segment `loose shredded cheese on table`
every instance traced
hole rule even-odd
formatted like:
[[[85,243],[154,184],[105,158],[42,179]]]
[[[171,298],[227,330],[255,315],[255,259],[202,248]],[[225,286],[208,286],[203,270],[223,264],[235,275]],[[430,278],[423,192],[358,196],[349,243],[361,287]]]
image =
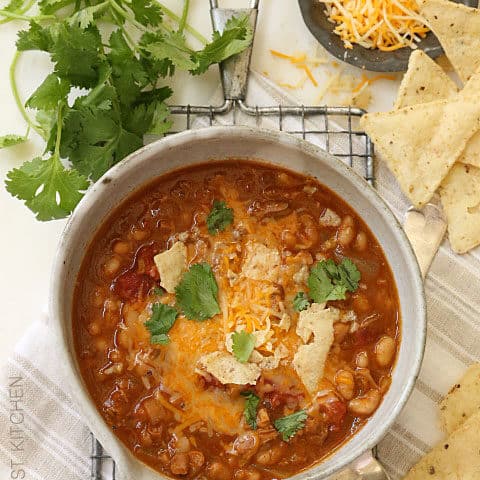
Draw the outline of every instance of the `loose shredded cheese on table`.
[[[345,48],[351,49],[355,43],[367,48],[377,48],[384,51],[393,51],[408,46],[416,48],[415,43],[425,37],[429,29],[426,25],[426,20],[419,15],[419,6],[416,0],[319,0],[327,6],[325,12],[330,22],[337,24],[334,31],[343,40]]]

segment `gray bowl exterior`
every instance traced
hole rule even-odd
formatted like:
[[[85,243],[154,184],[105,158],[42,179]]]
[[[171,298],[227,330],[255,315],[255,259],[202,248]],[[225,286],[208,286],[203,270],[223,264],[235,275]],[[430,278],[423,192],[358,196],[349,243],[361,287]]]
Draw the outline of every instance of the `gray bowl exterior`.
[[[413,50],[409,47],[402,48],[391,52],[387,52],[376,49],[367,49],[355,43],[352,49],[346,49],[340,37],[333,32],[335,25],[328,20],[324,12],[325,6],[318,0],[298,0],[303,19],[312,34],[327,51],[340,60],[360,68],[372,71],[387,72],[401,72],[407,70],[409,58]],[[433,33],[429,33],[416,45],[432,58],[436,58],[442,54],[443,50],[439,42]],[[477,7],[477,0],[453,0],[471,7]]]
[[[62,364],[67,370],[72,398],[77,402],[90,428],[105,447],[118,461],[120,470],[128,472],[127,479],[146,480],[159,478],[159,474],[154,472],[133,457],[110,430],[99,414],[86,389],[78,367],[73,344],[71,311],[75,281],[86,250],[97,229],[113,210],[131,193],[150,180],[172,169],[202,163],[209,159],[224,159],[230,157],[257,159],[315,177],[350,204],[366,222],[380,243],[389,262],[396,280],[401,308],[401,345],[390,388],[377,411],[361,430],[320,464],[294,477],[299,480],[326,478],[348,464],[378,443],[400,412],[410,394],[419,371],[423,355],[426,329],[426,317],[423,284],[415,256],[401,227],[387,206],[365,181],[340,161],[309,143],[287,134],[236,126],[232,127],[212,127],[176,134],[146,146],[131,155],[113,168],[91,188],[72,215],[62,235],[52,277],[50,307],[51,321],[58,336],[59,351],[63,353]]]

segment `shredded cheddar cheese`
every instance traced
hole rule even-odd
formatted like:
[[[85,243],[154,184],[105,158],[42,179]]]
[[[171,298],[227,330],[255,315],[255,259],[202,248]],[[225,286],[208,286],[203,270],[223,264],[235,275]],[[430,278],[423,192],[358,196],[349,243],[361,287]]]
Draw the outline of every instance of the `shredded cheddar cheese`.
[[[327,6],[325,12],[332,23],[336,24],[334,31],[343,40],[345,48],[352,49],[355,43],[367,48],[377,48],[383,51],[393,51],[408,46],[416,48],[415,42],[418,42],[425,37],[429,29],[426,25],[426,21],[419,14],[419,6],[416,0],[319,0]]]
[[[270,49],[270,53],[274,56],[285,60],[289,60],[295,67],[304,71],[307,77],[315,87],[319,85],[315,78],[311,70],[310,66],[317,66],[328,62],[324,59],[320,58],[308,58],[306,54],[303,53],[297,56],[285,54],[285,53]],[[297,88],[292,86],[288,86],[288,88]]]
[[[387,80],[395,80],[395,76],[391,75],[380,74],[373,77],[369,78],[364,74],[362,74],[362,78],[360,82],[353,88],[352,93],[356,93],[361,91],[365,86],[370,85],[375,82],[382,79]]]

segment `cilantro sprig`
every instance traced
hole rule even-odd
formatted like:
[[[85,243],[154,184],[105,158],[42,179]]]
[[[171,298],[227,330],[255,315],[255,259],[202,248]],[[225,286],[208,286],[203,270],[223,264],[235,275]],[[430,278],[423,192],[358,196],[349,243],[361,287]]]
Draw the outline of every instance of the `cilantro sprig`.
[[[281,418],[275,420],[274,425],[275,429],[280,433],[284,441],[288,441],[300,430],[304,428],[308,415],[305,410],[299,410],[299,411]]]
[[[175,323],[178,313],[176,309],[168,305],[160,303],[155,303],[152,307],[152,314],[149,320],[145,322],[145,326],[150,333],[150,342],[153,344],[167,345],[170,341],[168,333]]]
[[[211,235],[214,235],[221,231],[224,231],[229,225],[233,223],[233,209],[228,207],[225,201],[214,200],[212,209],[207,217],[206,221],[208,230]]]
[[[242,391],[241,394],[245,399],[244,416],[247,423],[253,430],[257,430],[257,412],[258,406],[260,402],[260,398],[254,393],[250,391]]]
[[[344,257],[340,264],[336,264],[332,259],[324,260],[317,263],[312,267],[307,283],[309,288],[309,294],[315,303],[322,303],[331,300],[342,300],[346,298],[346,291],[355,292],[358,287],[361,275],[356,266],[351,259]]]
[[[252,42],[252,32],[247,15],[230,19],[222,32],[214,32],[210,43],[187,24],[189,1],[185,0],[181,18],[154,0],[12,0],[0,13],[0,24],[16,19],[29,22],[28,28],[18,32],[17,49],[10,70],[12,94],[30,130],[36,131],[46,142],[45,153],[13,170],[7,174],[7,190],[14,196],[24,201],[40,221],[66,217],[76,206],[91,182],[95,181],[111,167],[143,144],[143,136],[148,133],[163,134],[170,129],[169,111],[165,102],[172,94],[172,89],[160,83],[179,69],[188,71],[193,75],[203,73],[208,67],[242,51]],[[47,76],[31,97],[23,105],[18,91],[16,67],[21,54],[28,50],[47,52],[53,64],[53,72]],[[0,149],[15,145],[27,140],[25,135],[0,135]],[[197,51],[189,45],[186,33],[191,34],[204,45]],[[162,20],[167,15],[179,28],[172,28],[170,23]],[[39,14],[27,14],[34,6]]]
[[[177,305],[183,312],[188,319],[200,321],[204,321],[221,312],[218,302],[218,287],[211,267],[206,263],[193,264],[188,271],[184,273],[181,281],[175,289]]]
[[[310,303],[308,297],[305,292],[300,291],[296,294],[292,302],[293,306],[293,309],[298,312],[302,311],[306,309],[310,306]]]
[[[245,331],[235,332],[232,335],[232,347],[233,353],[235,357],[239,362],[243,363],[247,362],[250,356],[254,349],[255,345],[255,336],[252,334]]]

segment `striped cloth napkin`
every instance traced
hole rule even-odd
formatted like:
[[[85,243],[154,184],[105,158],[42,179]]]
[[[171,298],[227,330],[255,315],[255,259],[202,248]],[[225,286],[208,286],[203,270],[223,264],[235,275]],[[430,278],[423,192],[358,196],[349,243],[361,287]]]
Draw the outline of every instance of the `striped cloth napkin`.
[[[62,360],[59,356],[46,319],[40,319],[32,326],[0,372],[0,478],[5,479],[68,480],[85,480],[91,478],[91,438],[89,428],[84,423],[74,400],[68,395],[68,379],[62,372]],[[478,249],[463,256],[454,255],[445,241],[435,259],[426,280],[428,311],[428,336],[424,363],[415,389],[406,407],[378,447],[378,456],[393,479],[401,478],[409,468],[442,437],[437,424],[438,404],[442,397],[458,379],[468,364],[480,360],[478,341],[480,337],[480,255]],[[377,188],[399,219],[403,217],[408,205],[395,180],[383,164],[379,163],[376,168]],[[249,104],[290,104],[295,102],[260,75],[252,74],[249,84]],[[106,470],[102,478],[109,480],[112,474]],[[274,127],[268,120],[261,124],[265,127]],[[130,478],[127,471],[123,478]]]

